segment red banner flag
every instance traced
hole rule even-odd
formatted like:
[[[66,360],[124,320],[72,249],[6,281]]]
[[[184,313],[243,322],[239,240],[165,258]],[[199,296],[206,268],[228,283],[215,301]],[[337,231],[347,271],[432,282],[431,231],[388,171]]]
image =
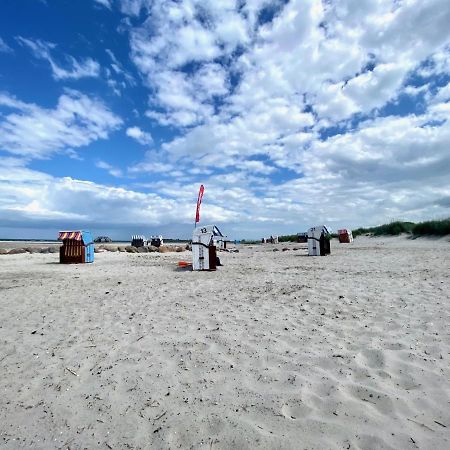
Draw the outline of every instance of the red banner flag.
[[[200,207],[202,200],[204,192],[204,187],[205,186],[201,185],[199,191],[197,203],[196,213],[195,224],[199,222],[200,220]]]

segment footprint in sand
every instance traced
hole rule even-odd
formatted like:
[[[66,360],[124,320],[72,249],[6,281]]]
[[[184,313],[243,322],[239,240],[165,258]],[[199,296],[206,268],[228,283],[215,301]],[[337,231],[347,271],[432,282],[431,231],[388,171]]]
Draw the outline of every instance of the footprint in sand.
[[[397,408],[396,407],[389,394],[370,388],[360,385],[355,384],[346,387],[346,389],[352,397],[369,405],[378,410],[382,414],[388,415],[389,414],[395,414]]]
[[[366,365],[373,369],[383,369],[385,366],[385,359],[383,351],[375,349],[366,349],[361,352],[361,353],[365,360]]]

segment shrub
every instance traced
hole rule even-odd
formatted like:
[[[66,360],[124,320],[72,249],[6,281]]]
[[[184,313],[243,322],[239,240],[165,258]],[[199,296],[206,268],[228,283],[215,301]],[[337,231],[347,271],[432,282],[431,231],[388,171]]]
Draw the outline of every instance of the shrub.
[[[414,236],[433,235],[442,236],[450,234],[450,218],[446,218],[448,219],[427,221],[416,224],[412,222],[397,221],[375,227],[361,228],[353,230],[353,235],[354,237],[365,234],[370,234],[375,236],[388,235],[398,235],[404,233],[414,234]]]
[[[375,227],[374,232],[374,236],[385,235],[398,235],[404,233],[411,233],[415,223],[409,222],[405,222],[397,221],[382,225],[378,227]]]
[[[415,236],[430,235],[435,235],[442,236],[450,234],[450,218],[439,220],[427,221],[419,223],[414,225],[412,231]]]
[[[361,235],[367,234],[371,234],[376,236],[387,235],[398,235],[404,233],[411,233],[415,223],[410,222],[396,221],[388,224],[384,224],[376,227],[360,228],[356,229],[352,232],[354,237]]]
[[[278,238],[279,242],[297,242],[297,235],[295,234],[296,235],[291,235],[279,236]]]

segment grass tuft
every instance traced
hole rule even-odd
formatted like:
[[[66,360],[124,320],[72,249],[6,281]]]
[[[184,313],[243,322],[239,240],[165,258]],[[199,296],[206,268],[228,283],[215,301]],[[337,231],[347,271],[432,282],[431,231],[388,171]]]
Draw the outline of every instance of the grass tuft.
[[[447,219],[425,221],[417,224],[409,221],[394,221],[390,223],[374,227],[361,227],[353,230],[352,232],[354,237],[362,235],[383,236],[396,236],[402,234],[409,234],[415,237],[426,236],[441,236],[450,235],[450,218],[445,218]],[[288,235],[286,236],[279,236],[279,242],[297,242],[297,235]],[[333,233],[330,237],[337,237],[337,235]]]
[[[415,236],[434,235],[438,236],[442,236],[450,234],[450,218],[440,220],[434,220],[422,222],[414,225],[412,232]]]

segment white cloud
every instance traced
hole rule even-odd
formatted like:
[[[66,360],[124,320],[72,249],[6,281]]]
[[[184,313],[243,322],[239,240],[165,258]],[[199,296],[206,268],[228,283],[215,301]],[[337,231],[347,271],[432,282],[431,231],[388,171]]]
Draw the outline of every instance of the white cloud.
[[[433,100],[433,103],[447,102],[450,98],[450,82],[446,84],[448,85],[442,86],[444,87],[439,88]]]
[[[65,55],[64,59],[66,68],[62,67],[61,64],[57,63],[52,55],[52,51],[56,49],[56,44],[40,40],[32,40],[21,37],[17,37],[18,42],[27,47],[31,50],[35,58],[47,61],[50,65],[52,71],[52,75],[55,80],[78,79],[85,77],[100,77],[100,65],[90,57],[80,61],[69,55]]]
[[[123,176],[123,172],[119,169],[104,161],[100,160],[99,160],[94,164],[99,168],[107,171],[111,176],[119,178]]]
[[[220,176],[189,161],[171,163],[163,162],[163,153],[148,152],[148,161],[128,170],[133,174],[148,172],[154,180],[168,175],[168,181],[153,182],[147,186],[153,193],[145,193],[127,188],[114,188],[96,183],[66,178],[57,178],[27,169],[20,160],[5,158],[0,165],[0,211],[11,220],[26,220],[30,223],[40,223],[45,217],[49,225],[66,221],[84,226],[113,227],[130,230],[140,226],[167,226],[176,222],[184,235],[189,234],[196,193],[200,181],[206,185],[207,192],[202,216],[203,220],[224,224],[224,231],[236,237],[265,235],[270,229],[277,233],[299,231],[308,225],[324,222],[336,227],[342,225],[351,226],[381,223],[394,218],[406,218],[412,220],[445,216],[450,198],[450,180],[448,176],[450,135],[450,122],[442,122],[443,117],[448,117],[448,111],[442,112],[447,103],[441,103],[421,116],[377,118],[363,122],[356,130],[321,141],[305,133],[298,133],[280,141],[280,145],[302,144],[309,139],[310,148],[300,151],[269,154],[277,165],[302,172],[302,176],[276,185],[264,176],[277,172],[277,168],[266,162],[235,156],[234,166]],[[97,166],[107,170],[114,169],[110,164],[99,161]],[[185,173],[185,177],[174,176],[177,167]],[[188,180],[188,165],[195,177]]]
[[[424,84],[424,85],[418,86],[408,85],[403,88],[402,93],[403,93],[410,96],[415,97],[421,94],[429,95],[430,84]]]
[[[118,81],[108,77],[108,78],[107,79],[107,85],[111,88],[115,95],[119,96],[119,98],[122,94],[122,92],[120,88],[122,87]],[[109,76],[108,70],[107,72],[107,76]]]
[[[247,155],[266,154],[268,146],[275,149],[279,139],[285,139],[291,134],[302,132],[302,127],[326,123],[330,126],[355,114],[368,113],[395,99],[400,92],[409,92],[403,85],[407,76],[431,55],[441,62],[439,66],[443,71],[445,47],[450,40],[445,23],[450,14],[448,3],[442,0],[424,2],[410,1],[403,4],[388,0],[361,4],[350,0],[337,3],[293,0],[281,9],[272,22],[255,29],[255,18],[265,2],[251,2],[253,18],[238,13],[237,2],[203,2],[201,12],[208,19],[206,31],[211,37],[211,56],[196,45],[193,53],[184,46],[189,39],[179,43],[177,33],[188,28],[193,32],[204,24],[197,19],[200,6],[199,2],[186,0],[173,5],[158,1],[145,4],[149,15],[144,25],[131,33],[132,58],[155,92],[154,103],[163,110],[148,111],[147,115],[165,125],[199,127],[187,131],[186,135],[163,146],[172,155],[204,154],[221,152],[232,155],[243,150]],[[245,31],[235,44],[243,45],[244,53],[230,65],[220,66],[211,61],[216,44],[222,41],[218,17],[222,17],[221,24],[226,23],[223,17],[234,17]],[[229,70],[240,73],[240,82],[230,97]],[[200,60],[201,64],[192,72],[182,72],[177,68],[185,63]],[[224,96],[224,102],[213,110],[211,101],[214,95]],[[305,109],[309,103],[317,116],[314,120]],[[230,53],[224,44],[219,50],[222,57]]]
[[[106,76],[108,85],[113,91],[117,96],[121,96],[123,91],[129,86],[135,86],[136,84],[134,77],[127,71],[119,61],[116,56],[111,49],[105,49],[105,51],[108,55],[111,60],[110,68],[106,67],[104,69]]]
[[[122,73],[122,69],[120,68],[121,64],[120,63],[113,52],[109,49],[105,49],[105,51],[111,59],[114,64],[115,69],[114,70],[118,73]]]
[[[345,82],[324,86],[323,90],[316,95],[314,100],[315,106],[315,110],[319,113],[321,117],[338,121],[346,118],[355,113],[367,113],[375,108],[384,106],[396,93],[400,91],[405,74],[404,69],[396,64],[379,64],[373,71],[364,73]]]
[[[111,9],[112,5],[112,0],[94,0],[96,3],[101,5],[109,9]]]
[[[148,145],[152,143],[153,141],[151,134],[147,132],[142,131],[139,127],[135,126],[127,128],[126,132],[127,136],[128,136],[134,139],[138,142],[143,145]]]
[[[399,2],[395,0],[322,2],[311,0],[294,0],[278,6],[275,18],[261,25],[258,21],[265,1],[240,2],[240,9],[235,1],[217,2],[185,0],[173,4],[157,0],[153,2],[140,2],[139,12],[144,20],[142,25],[130,31],[131,57],[152,91],[151,104],[147,117],[179,130],[180,135],[162,145],[161,160],[185,169],[185,181],[193,180],[210,170],[221,170],[220,183],[214,177],[205,179],[214,188],[231,193],[237,184],[249,187],[244,202],[229,198],[247,220],[265,220],[277,215],[296,224],[300,216],[312,221],[348,217],[352,224],[376,222],[406,215],[412,219],[443,214],[445,209],[437,199],[448,195],[448,160],[445,149],[450,144],[447,121],[449,114],[447,87],[436,88],[428,78],[422,84],[413,84],[411,78],[448,75],[450,56],[450,4],[444,0]],[[418,116],[377,118],[384,106],[397,102],[400,94],[419,97],[426,112]],[[276,174],[285,175],[279,168],[287,169],[294,180],[275,186],[272,178]],[[150,169],[156,162],[145,160],[132,168],[137,172],[144,167]],[[193,46],[192,36],[202,37],[203,41]],[[336,126],[335,136],[327,137],[328,129]],[[222,199],[214,198],[219,206],[223,206]],[[181,187],[171,184],[171,192]],[[263,195],[258,186],[266,186]],[[420,195],[412,195],[420,187]],[[310,207],[322,203],[322,208]]]
[[[174,111],[170,113],[163,113],[149,110],[144,114],[149,118],[156,121],[161,125],[167,126],[176,125],[182,127],[186,127],[197,123],[201,121],[197,112],[194,112],[186,110]]]
[[[150,110],[146,113],[147,117],[157,120],[161,125],[172,125],[186,127],[201,123],[214,114],[213,99],[226,95],[229,91],[229,85],[226,71],[218,64],[204,64],[194,75],[188,75],[184,72],[163,70],[153,75],[153,82],[159,87],[152,101],[152,106],[163,107],[165,112]]]
[[[122,122],[120,118],[115,115],[100,101],[92,98],[73,90],[66,90],[65,94],[61,95],[55,109],[45,109],[34,104],[22,102],[13,97],[6,94],[0,94],[0,106],[12,111],[8,114],[0,117],[0,149],[13,154],[36,158],[46,158],[57,152],[64,152],[70,149],[86,146],[95,140],[108,138],[109,134],[120,126]]]
[[[175,2],[163,0],[117,0],[123,13],[131,16],[123,20],[120,30],[129,32],[131,58],[149,90],[147,118],[169,128],[176,136],[147,152],[143,160],[130,165],[125,173],[137,189],[116,188],[70,179],[49,179],[59,187],[58,196],[38,198],[33,192],[51,181],[23,167],[14,167],[11,172],[36,179],[34,186],[19,186],[17,180],[4,190],[4,201],[23,209],[14,212],[37,217],[39,210],[85,217],[85,210],[72,203],[60,207],[67,193],[82,192],[89,204],[103,204],[92,220],[101,221],[114,209],[113,224],[127,227],[131,222],[155,224],[192,222],[192,205],[200,181],[207,186],[206,219],[226,223],[227,232],[242,237],[272,228],[274,232],[291,232],[319,222],[346,226],[375,224],[395,218],[416,220],[447,215],[450,202],[449,151],[450,94],[446,85],[450,64],[450,3],[446,0],[375,0],[367,3],[355,0],[326,1],[302,0],[271,2],[264,0],[182,0]],[[8,127],[21,117],[33,117],[44,110],[3,95],[2,104],[19,112],[4,117],[0,139],[18,140]],[[109,48],[110,63],[107,74],[111,88],[123,92],[124,67]],[[64,145],[51,143],[59,139],[47,137],[56,127],[45,127],[45,147],[75,147],[64,131]],[[151,135],[137,127],[129,127],[126,134],[148,146]],[[26,149],[40,141],[34,135],[16,154],[27,155]],[[119,170],[101,160],[96,166],[109,172]],[[23,137],[31,128],[36,135],[36,127],[17,128]],[[53,59],[54,47],[46,42],[48,55]],[[106,135],[118,126],[105,124]],[[406,110],[404,105],[416,102],[415,108]],[[277,12],[271,21],[268,17],[271,10]]]
[[[183,136],[163,144],[162,148],[173,158],[180,158],[187,155],[196,156],[198,164],[205,165],[214,165],[222,167],[232,166],[238,156],[270,155],[270,150],[266,147],[292,134],[296,135],[305,129],[312,126],[314,122],[313,115],[302,111],[301,99],[297,98],[291,102],[281,98],[269,99],[265,102],[256,104],[253,108],[247,111],[245,116],[240,115],[232,118],[225,122],[218,118],[209,121],[205,124],[194,128]]]
[[[202,101],[207,101],[216,96],[223,96],[229,92],[228,79],[227,73],[221,65],[217,64],[205,64],[197,71],[190,81],[194,89],[197,93],[197,97]]]
[[[214,112],[212,105],[217,97],[226,95],[229,91],[229,68],[214,62],[216,58],[229,55],[240,45],[247,45],[250,40],[250,28],[243,15],[239,10],[240,4],[235,0],[218,2],[208,1],[203,2],[187,0],[182,2],[122,2],[122,7],[129,11],[130,5],[137,5],[133,12],[145,10],[149,13],[146,21],[139,27],[132,30],[130,36],[132,52],[131,57],[146,81],[147,85],[153,89],[155,93],[152,104],[167,111],[150,112],[152,116],[159,117],[161,124],[170,124],[176,126],[190,126],[201,123]],[[196,68],[187,73],[184,69],[184,65],[196,63]]]
[[[447,47],[443,49],[436,52],[427,59],[422,65],[417,72],[419,76],[425,77],[429,77],[437,75],[450,75],[450,48]]]
[[[130,16],[135,16],[139,15],[140,11],[150,3],[150,1],[148,0],[122,0],[120,1],[121,5],[121,11],[125,14],[132,15]]]
[[[12,50],[0,36],[0,53],[12,53]]]
[[[176,197],[139,192],[128,188],[116,187],[70,178],[58,178],[25,168],[22,160],[0,159],[0,215],[3,219],[1,227],[22,226],[25,222],[29,226],[40,226],[57,230],[65,226],[80,227],[93,227],[97,229],[126,229],[131,234],[134,230],[144,228],[148,234],[148,227],[165,225],[176,222],[187,225],[190,230],[195,209],[195,202],[197,186],[186,186],[184,192],[189,191],[188,201],[181,201]],[[212,205],[204,210],[204,218],[214,222],[232,219],[235,213],[228,209]]]
[[[343,120],[356,113],[364,113],[384,105],[388,101],[395,98],[408,74],[432,53],[440,55],[450,40],[445,21],[450,19],[448,3],[441,1],[422,2],[412,1],[401,4],[391,1],[381,1],[368,3],[347,1],[336,3],[292,0],[273,22],[264,26],[261,30],[254,46],[240,58],[239,65],[243,75],[235,101],[242,107],[282,93],[303,92],[321,117],[328,117],[336,121]]]
[[[131,174],[137,174],[146,172],[146,173],[162,175],[168,174],[172,175],[175,169],[173,165],[156,161],[145,161],[133,166],[129,167],[128,172]]]
[[[258,160],[246,160],[234,163],[236,168],[247,171],[253,174],[268,174],[272,173],[277,170],[277,169],[272,166],[269,166],[263,162]]]

